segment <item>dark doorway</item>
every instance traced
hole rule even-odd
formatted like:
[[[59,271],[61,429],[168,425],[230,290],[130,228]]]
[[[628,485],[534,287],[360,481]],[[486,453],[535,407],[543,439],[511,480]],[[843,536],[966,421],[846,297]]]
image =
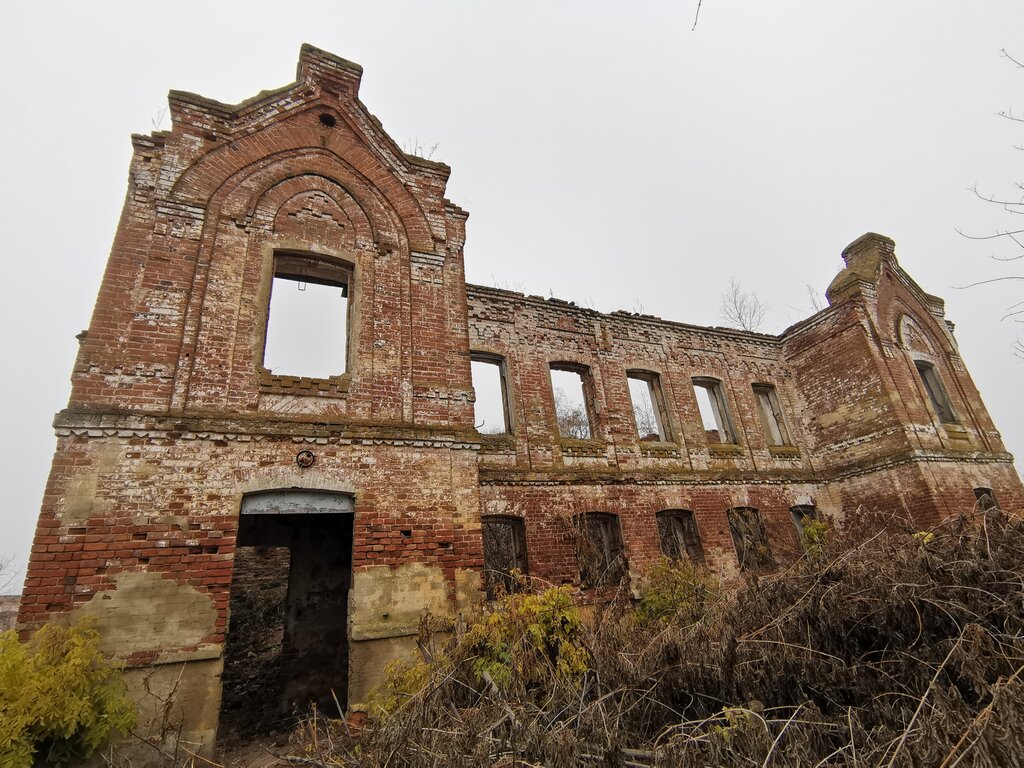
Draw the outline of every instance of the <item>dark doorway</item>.
[[[228,739],[290,726],[314,702],[322,712],[334,714],[347,706],[348,661],[347,600],[351,579],[353,518],[351,496],[307,491],[277,491],[247,496],[242,504],[236,548],[222,684],[221,735]]]

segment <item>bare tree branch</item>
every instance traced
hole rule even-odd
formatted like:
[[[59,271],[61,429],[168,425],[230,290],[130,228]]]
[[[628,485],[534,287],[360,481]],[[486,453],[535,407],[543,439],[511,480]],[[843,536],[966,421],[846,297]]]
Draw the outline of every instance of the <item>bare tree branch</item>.
[[[691,29],[691,32],[695,30],[698,22],[702,3],[702,0],[698,0],[693,26]]]
[[[723,322],[728,326],[754,332],[761,330],[769,306],[759,298],[755,292],[744,292],[740,283],[732,277],[728,288],[723,294],[721,300],[720,311]]]
[[[1013,63],[1019,68],[1024,68],[1024,63],[1023,63],[1009,54],[1006,49],[1002,49],[1001,52],[1002,56],[1007,59]]]

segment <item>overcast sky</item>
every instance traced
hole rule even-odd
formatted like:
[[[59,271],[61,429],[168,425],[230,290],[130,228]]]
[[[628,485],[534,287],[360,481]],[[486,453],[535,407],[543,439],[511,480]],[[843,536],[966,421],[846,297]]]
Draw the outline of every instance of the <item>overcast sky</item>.
[[[999,55],[1003,47],[1024,58],[1024,2],[927,0],[704,0],[697,28],[691,32],[696,2],[296,2],[92,2],[5,3],[0,13],[0,76],[5,97],[0,125],[2,242],[6,254],[1,306],[5,356],[0,386],[8,410],[0,442],[7,494],[1,513],[0,550],[24,566],[53,449],[52,415],[66,404],[77,333],[86,327],[124,199],[132,132],[150,132],[160,120],[171,87],[232,103],[293,80],[300,43],[309,42],[363,65],[362,100],[399,144],[429,148],[453,169],[447,196],[470,212],[466,262],[468,280],[570,299],[605,311],[623,308],[699,324],[719,324],[718,298],[734,276],[771,304],[768,330],[776,332],[811,312],[808,284],[819,297],[840,266],[841,248],[867,230],[894,237],[900,262],[926,290],[944,297],[966,362],[1011,451],[1024,454],[1024,410],[1018,405],[1022,368],[1011,348],[1017,329],[999,319],[1024,289],[1014,282],[961,291],[954,286],[1011,272],[992,259],[996,245],[964,239],[956,229],[983,235],[1012,225],[1009,214],[976,199],[970,187],[1007,195],[1024,176],[1024,127],[995,116],[1014,105],[1024,114],[1024,73]]]

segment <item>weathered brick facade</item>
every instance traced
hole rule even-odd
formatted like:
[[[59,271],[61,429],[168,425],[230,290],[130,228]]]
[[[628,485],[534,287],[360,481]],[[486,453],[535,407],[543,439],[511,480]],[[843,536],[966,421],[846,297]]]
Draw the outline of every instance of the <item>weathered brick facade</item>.
[[[18,624],[26,633],[51,619],[92,615],[103,628],[106,650],[126,662],[147,732],[157,740],[167,731],[162,700],[173,690],[182,737],[209,749],[216,732],[233,560],[247,501],[271,490],[327,490],[348,499],[351,550],[351,579],[347,583],[348,705],[358,710],[387,660],[408,652],[422,612],[457,612],[481,597],[482,515],[523,518],[530,574],[548,581],[578,583],[579,571],[566,519],[594,511],[617,514],[629,571],[639,572],[660,553],[657,511],[692,510],[710,568],[733,574],[738,562],[725,510],[756,507],[777,553],[799,547],[789,509],[804,504],[838,520],[871,508],[911,514],[925,523],[975,506],[975,488],[990,488],[1004,508],[1024,507],[1020,481],[959,354],[940,300],[923,292],[898,265],[890,239],[866,234],[843,252],[847,266],[828,289],[829,307],[777,336],[686,325],[628,313],[603,314],[560,301],[465,284],[463,262],[466,213],[443,197],[449,168],[402,153],[358,99],[360,67],[308,46],[302,49],[296,83],[232,107],[179,91],[170,93],[173,130],[135,138],[127,198],[90,327],[82,336],[69,406],[55,418],[58,445],[43,503]],[[289,377],[262,367],[275,256],[309,253],[348,271],[348,369],[323,379]],[[503,360],[511,433],[488,437],[475,431],[470,361],[473,353]],[[549,373],[551,363],[583,370],[590,401],[591,439],[560,439]],[[668,440],[639,439],[625,372],[657,374]],[[710,443],[694,394],[693,377],[717,380],[729,410],[734,439]],[[773,387],[789,439],[770,445],[752,384]],[[953,417],[935,410],[919,365],[942,381]],[[296,462],[301,450],[314,454],[308,467]]]

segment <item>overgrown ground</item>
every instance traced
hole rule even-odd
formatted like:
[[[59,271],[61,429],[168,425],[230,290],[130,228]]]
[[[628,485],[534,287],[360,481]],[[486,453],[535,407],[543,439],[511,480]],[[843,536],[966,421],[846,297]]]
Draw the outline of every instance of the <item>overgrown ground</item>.
[[[427,626],[421,637],[421,658],[392,671],[391,685],[375,696],[376,716],[354,742],[341,721],[313,720],[294,736],[295,756],[307,765],[400,766],[654,765],[663,766],[1015,766],[1024,760],[1024,519],[998,511],[974,512],[924,533],[897,519],[861,518],[858,528],[835,532],[813,529],[804,557],[786,569],[723,588],[687,566],[658,565],[645,581],[638,604],[623,594],[584,622],[567,588],[505,597],[493,612],[456,627],[444,648],[432,644]]]

